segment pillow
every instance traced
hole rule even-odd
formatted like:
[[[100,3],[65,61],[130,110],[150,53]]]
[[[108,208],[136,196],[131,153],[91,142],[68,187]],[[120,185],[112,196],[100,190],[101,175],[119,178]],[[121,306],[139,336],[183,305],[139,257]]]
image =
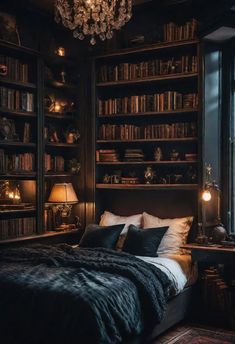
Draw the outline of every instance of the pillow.
[[[143,228],[170,226],[163,238],[159,246],[157,253],[160,254],[181,254],[185,251],[181,249],[181,245],[185,244],[187,240],[188,233],[192,223],[194,217],[188,217],[169,219],[163,219],[147,214],[149,213],[143,212]]]
[[[160,243],[162,239],[168,228],[167,226],[159,228],[143,229],[138,228],[134,225],[130,225],[123,247],[123,251],[127,252],[134,255],[140,256],[157,257],[157,250]]]
[[[138,227],[142,226],[141,225],[142,218],[142,214],[140,214],[129,216],[119,216],[107,211],[106,211],[101,215],[101,219],[99,225],[102,226],[110,226],[120,224],[125,224],[125,225],[122,232],[121,233],[122,235],[127,233],[130,223]]]
[[[111,249],[115,249],[116,244],[118,240],[120,234],[124,227],[124,224],[116,225],[107,227],[103,227],[95,224],[91,224],[86,227],[86,228],[84,233],[79,243],[79,247],[85,247],[90,248],[101,247]]]

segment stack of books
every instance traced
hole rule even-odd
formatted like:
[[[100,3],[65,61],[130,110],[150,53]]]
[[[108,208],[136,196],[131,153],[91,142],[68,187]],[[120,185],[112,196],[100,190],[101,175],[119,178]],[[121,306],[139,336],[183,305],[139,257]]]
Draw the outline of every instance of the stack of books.
[[[124,184],[139,184],[140,182],[139,178],[137,177],[122,177],[121,179],[121,183]]]
[[[45,168],[45,172],[53,171],[54,172],[64,172],[65,168],[65,161],[63,157],[64,156],[52,156],[49,154],[45,154],[44,159]]]
[[[144,161],[144,154],[142,149],[126,149],[124,155],[124,161],[127,162],[140,162]]]
[[[22,111],[33,112],[34,110],[34,95],[31,93],[18,90],[16,90],[4,87],[0,87],[0,107],[5,108],[11,110]]]
[[[35,157],[33,153],[11,154],[13,155],[5,154],[5,150],[1,149],[0,150],[0,173],[4,173],[8,171],[14,172],[19,172],[23,171],[30,172],[34,171],[35,167]]]
[[[118,152],[114,149],[104,150],[106,149],[101,149],[96,151],[96,161],[99,162],[118,162],[119,160],[119,156]]]

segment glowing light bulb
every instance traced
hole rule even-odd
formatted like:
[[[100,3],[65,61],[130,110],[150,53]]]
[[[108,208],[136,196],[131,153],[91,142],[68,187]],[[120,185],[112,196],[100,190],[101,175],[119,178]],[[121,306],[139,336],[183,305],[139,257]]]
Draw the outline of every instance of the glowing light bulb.
[[[55,102],[54,111],[56,112],[60,112],[61,108],[61,105],[57,102]]]
[[[14,192],[9,192],[8,196],[10,199],[14,199]]]
[[[210,191],[208,190],[204,190],[202,194],[202,200],[206,202],[209,202],[211,200],[212,196]]]

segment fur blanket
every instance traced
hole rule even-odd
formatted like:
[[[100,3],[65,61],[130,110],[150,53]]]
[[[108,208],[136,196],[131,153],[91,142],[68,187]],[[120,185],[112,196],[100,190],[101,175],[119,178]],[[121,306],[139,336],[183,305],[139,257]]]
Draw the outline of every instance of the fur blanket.
[[[159,269],[131,255],[101,248],[95,249],[74,249],[66,244],[53,246],[37,245],[29,247],[1,250],[0,255],[0,323],[1,343],[6,344],[99,344],[110,344],[121,343],[125,339],[144,332],[149,332],[157,322],[161,321],[167,301],[171,294],[173,286],[167,276]]]

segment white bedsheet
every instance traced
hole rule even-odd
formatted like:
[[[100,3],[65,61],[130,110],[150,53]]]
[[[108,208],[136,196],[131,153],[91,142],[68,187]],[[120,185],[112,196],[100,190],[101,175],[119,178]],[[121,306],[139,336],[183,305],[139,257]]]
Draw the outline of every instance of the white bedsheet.
[[[197,269],[194,263],[192,265],[191,256],[187,254],[182,255],[164,255],[157,257],[148,257],[138,256],[138,258],[146,262],[154,265],[160,269],[165,273],[166,273],[169,278],[172,282],[176,291],[176,295],[180,293],[185,287],[195,283],[197,276]]]

